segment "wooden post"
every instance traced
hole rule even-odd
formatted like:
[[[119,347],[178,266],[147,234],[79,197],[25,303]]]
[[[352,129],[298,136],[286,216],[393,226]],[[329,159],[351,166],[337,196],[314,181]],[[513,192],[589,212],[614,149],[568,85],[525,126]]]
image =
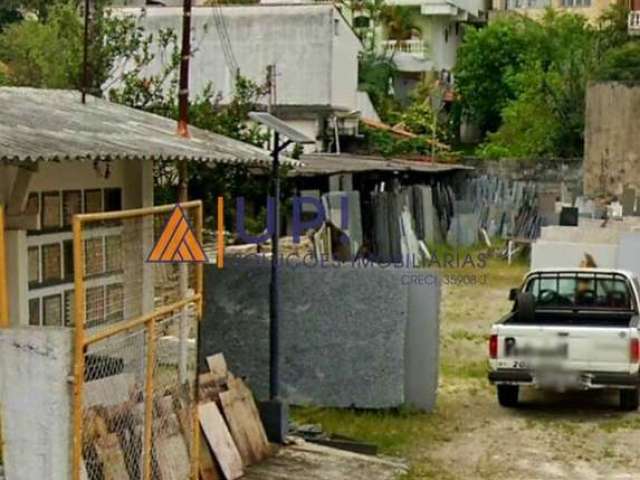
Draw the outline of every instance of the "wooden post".
[[[9,327],[8,293],[7,288],[6,255],[5,229],[4,214],[4,206],[0,204],[0,328],[5,328]]]
[[[83,435],[83,394],[85,370],[85,313],[84,248],[82,229],[82,223],[76,215],[73,220],[74,277],[75,291],[75,336],[74,367],[73,406],[72,480],[81,480],[82,451]]]

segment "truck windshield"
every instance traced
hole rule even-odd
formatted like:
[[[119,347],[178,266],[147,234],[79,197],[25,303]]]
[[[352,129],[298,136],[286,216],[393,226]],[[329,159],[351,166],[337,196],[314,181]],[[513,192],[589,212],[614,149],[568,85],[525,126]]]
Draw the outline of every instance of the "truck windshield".
[[[632,291],[628,280],[623,276],[618,274],[590,273],[554,273],[534,275],[527,283],[524,291],[532,293],[535,299],[537,308],[545,308],[554,309],[558,308],[577,309],[614,309],[622,311],[629,311],[634,309]]]

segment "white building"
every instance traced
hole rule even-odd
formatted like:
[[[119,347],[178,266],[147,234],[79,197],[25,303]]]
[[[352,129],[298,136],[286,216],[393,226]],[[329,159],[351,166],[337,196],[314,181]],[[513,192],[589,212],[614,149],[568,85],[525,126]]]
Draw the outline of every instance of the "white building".
[[[413,10],[417,31],[413,38],[401,42],[387,39],[380,44],[387,51],[393,52],[393,59],[400,74],[395,84],[396,94],[401,98],[405,97],[415,86],[426,72],[436,71],[445,82],[453,83],[452,71],[456,65],[458,49],[462,41],[466,24],[477,24],[486,22],[489,6],[488,0],[387,0],[387,4],[405,7]]]
[[[311,138],[318,140],[317,149],[322,149],[321,139],[325,134],[334,135],[336,117],[339,129],[354,129],[357,125],[358,111],[369,117],[377,117],[366,94],[358,91],[358,55],[362,48],[360,41],[339,11],[332,4],[322,3],[288,4],[231,5],[220,7],[195,7],[192,14],[192,40],[195,50],[191,61],[190,90],[192,97],[202,92],[209,83],[221,94],[223,104],[233,96],[237,73],[260,84],[266,84],[268,66],[275,65],[275,91],[271,99],[276,115]],[[140,21],[149,33],[172,27],[177,32],[181,32],[182,8],[149,7]],[[119,10],[120,14],[141,16],[141,8],[124,8]],[[153,69],[158,72],[162,64],[157,57]],[[265,109],[270,100],[266,94],[262,101]]]

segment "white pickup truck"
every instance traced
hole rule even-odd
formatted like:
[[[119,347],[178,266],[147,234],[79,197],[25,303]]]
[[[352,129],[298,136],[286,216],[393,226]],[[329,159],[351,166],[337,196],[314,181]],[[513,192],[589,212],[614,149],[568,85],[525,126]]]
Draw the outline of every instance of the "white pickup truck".
[[[574,269],[544,269],[527,273],[521,289],[511,289],[510,298],[514,303],[512,311],[492,327],[489,343],[490,368],[489,381],[496,385],[499,403],[507,408],[517,406],[520,388],[526,386],[559,391],[597,389],[619,389],[620,407],[625,410],[636,410],[639,404],[640,381],[639,366],[640,359],[639,326],[640,285],[635,274],[619,270],[578,268]]]

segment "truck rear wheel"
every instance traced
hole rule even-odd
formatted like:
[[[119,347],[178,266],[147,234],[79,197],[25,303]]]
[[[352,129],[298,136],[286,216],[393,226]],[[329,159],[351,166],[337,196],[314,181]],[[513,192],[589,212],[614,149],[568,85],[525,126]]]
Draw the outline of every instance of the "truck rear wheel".
[[[627,411],[633,411],[638,409],[640,402],[640,391],[637,387],[632,389],[622,389],[619,391],[620,403],[620,409]]]
[[[518,405],[519,387],[518,385],[497,385],[497,393],[499,404],[504,407],[514,407]]]

